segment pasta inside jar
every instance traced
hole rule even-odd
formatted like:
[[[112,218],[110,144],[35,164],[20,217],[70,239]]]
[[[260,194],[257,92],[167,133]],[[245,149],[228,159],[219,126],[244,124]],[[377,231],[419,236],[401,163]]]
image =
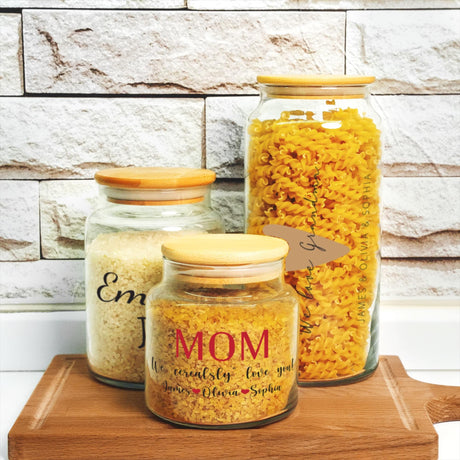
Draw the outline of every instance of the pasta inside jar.
[[[265,225],[275,224],[303,230],[309,234],[326,238],[350,248],[347,254],[317,266],[311,264],[306,253],[305,269],[286,272],[285,279],[298,293],[300,301],[299,384],[330,384],[363,378],[374,371],[378,363],[377,344],[377,312],[379,293],[379,251],[380,229],[379,219],[380,151],[380,133],[373,119],[364,111],[365,87],[323,89],[307,86],[295,89],[294,97],[286,98],[291,87],[283,85],[284,91],[270,87],[265,98],[263,92],[261,104],[249,123],[246,165],[247,233],[263,234]],[[276,101],[280,116],[274,118]]]

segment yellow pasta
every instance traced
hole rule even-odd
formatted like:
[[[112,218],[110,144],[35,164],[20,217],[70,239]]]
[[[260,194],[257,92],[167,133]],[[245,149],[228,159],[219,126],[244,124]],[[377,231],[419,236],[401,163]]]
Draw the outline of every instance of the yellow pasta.
[[[275,224],[291,226],[329,239],[347,246],[351,250],[339,259],[311,268],[286,273],[286,279],[301,296],[301,330],[299,348],[299,378],[301,382],[345,379],[363,374],[368,367],[368,356],[376,362],[375,352],[372,348],[370,323],[375,305],[378,301],[379,247],[379,185],[380,133],[371,119],[361,115],[356,108],[333,109],[323,113],[323,119],[335,124],[314,121],[309,113],[283,112],[278,120],[253,120],[249,128],[248,165],[248,232],[262,234],[264,225]]]

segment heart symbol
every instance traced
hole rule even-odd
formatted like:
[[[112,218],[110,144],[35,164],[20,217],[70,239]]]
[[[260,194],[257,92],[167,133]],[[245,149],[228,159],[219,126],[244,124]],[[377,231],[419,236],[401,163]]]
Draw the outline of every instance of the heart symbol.
[[[249,389],[243,389],[241,390],[242,394],[246,394],[249,393]]]
[[[200,393],[200,389],[197,389],[195,388],[191,390],[196,394],[199,394]]]

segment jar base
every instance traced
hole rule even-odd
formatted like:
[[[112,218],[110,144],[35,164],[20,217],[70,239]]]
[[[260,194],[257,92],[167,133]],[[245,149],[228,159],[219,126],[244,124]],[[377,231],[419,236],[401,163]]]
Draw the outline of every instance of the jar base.
[[[370,369],[366,369],[362,372],[358,374],[352,376],[341,378],[329,380],[310,380],[306,381],[298,380],[298,385],[301,387],[319,387],[334,386],[345,385],[355,383],[360,381],[365,380],[371,376],[377,370],[378,364],[376,366]]]
[[[92,377],[101,382],[108,385],[124,389],[143,390],[146,384],[141,383],[121,381],[102,376],[96,373],[89,367],[89,370]]]
[[[295,408],[297,404],[297,399],[283,412],[264,419],[248,422],[230,424],[216,425],[211,425],[191,423],[181,421],[177,421],[158,414],[153,411],[151,411],[154,416],[170,424],[181,427],[209,430],[231,430],[251,428],[255,428],[271,424],[286,418]]]

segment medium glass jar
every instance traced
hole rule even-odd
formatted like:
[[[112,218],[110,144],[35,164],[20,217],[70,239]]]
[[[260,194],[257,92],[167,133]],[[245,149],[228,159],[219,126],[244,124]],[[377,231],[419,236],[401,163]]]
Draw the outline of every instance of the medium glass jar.
[[[378,365],[379,252],[380,236],[379,211],[380,160],[381,152],[378,119],[369,102],[367,85],[374,81],[374,77],[328,76],[259,76],[261,102],[250,117],[247,132],[245,167],[246,193],[246,232],[284,237],[289,240],[292,254],[298,259],[291,265],[287,259],[286,281],[298,292],[300,303],[299,385],[329,385],[359,380],[371,374]]]
[[[97,379],[116,386],[142,389],[144,385],[145,300],[149,289],[161,279],[162,273],[161,245],[164,240],[179,235],[223,231],[222,219],[210,208],[210,188],[215,179],[215,173],[209,170],[181,168],[116,168],[101,171],[95,174],[103,200],[102,205],[89,216],[86,226],[86,296],[87,318],[87,349],[89,368]]]
[[[147,297],[146,344],[146,402],[150,410],[161,418],[179,425],[206,428],[240,428],[263,425],[287,416],[297,403],[297,381],[298,303],[294,290],[284,282],[284,258],[288,250],[288,244],[282,239],[256,235],[229,234],[225,235],[201,235],[166,241],[163,245],[164,263],[164,276],[162,282],[152,289]]]

